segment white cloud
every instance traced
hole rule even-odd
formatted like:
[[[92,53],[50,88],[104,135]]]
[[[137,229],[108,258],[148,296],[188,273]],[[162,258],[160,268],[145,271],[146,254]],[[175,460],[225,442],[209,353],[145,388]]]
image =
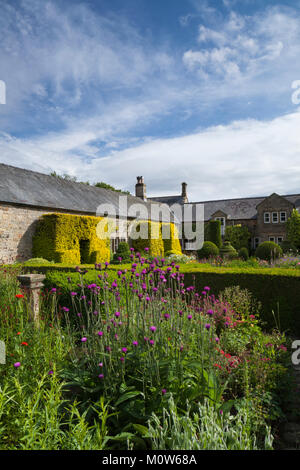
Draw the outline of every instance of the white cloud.
[[[0,151],[3,162],[10,163],[11,154],[14,154],[14,163],[19,166],[47,172],[53,170],[77,176],[80,180],[105,181],[119,187],[133,191],[136,175],[144,175],[149,196],[175,194],[180,194],[180,185],[183,180],[187,182],[190,200],[206,200],[219,198],[267,195],[276,192],[282,194],[299,193],[300,153],[300,110],[266,122],[251,120],[234,122],[229,125],[212,127],[194,134],[167,139],[154,139],[131,146],[127,144],[126,150],[107,149],[104,157],[98,159],[93,150],[92,140],[95,136],[82,133],[76,141],[72,141],[74,136],[61,135],[61,139],[45,138],[41,140],[29,141],[3,136],[0,140]],[[93,158],[88,161],[80,156],[79,148],[91,152]]]

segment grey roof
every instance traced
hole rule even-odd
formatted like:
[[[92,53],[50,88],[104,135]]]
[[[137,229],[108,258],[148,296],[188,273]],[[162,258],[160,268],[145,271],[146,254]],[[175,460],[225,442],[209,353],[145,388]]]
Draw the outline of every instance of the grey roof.
[[[182,195],[176,195],[174,196],[167,196],[151,197],[149,198],[148,196],[147,200],[151,200],[152,201],[166,204],[170,206],[174,204],[182,204]]]
[[[48,175],[3,164],[0,164],[0,202],[5,203],[39,207],[47,209],[70,211],[78,213],[84,213],[96,215],[99,204],[111,204],[118,216],[126,217],[128,213],[125,209],[119,212],[119,198],[122,194],[118,192],[74,182],[53,176]],[[150,215],[151,203],[144,202],[142,199],[126,194],[128,209],[135,204],[142,204]],[[156,216],[152,216],[151,220],[157,220]],[[114,215],[113,210],[109,214]]]
[[[218,211],[221,211],[225,213],[229,219],[233,220],[254,219],[257,217],[257,211],[256,206],[269,196],[265,196],[261,197],[256,197],[242,198],[219,200],[196,202],[190,204],[204,204],[204,220],[210,220],[213,215]],[[300,208],[300,194],[295,195],[286,195],[282,196],[294,204],[296,208]]]

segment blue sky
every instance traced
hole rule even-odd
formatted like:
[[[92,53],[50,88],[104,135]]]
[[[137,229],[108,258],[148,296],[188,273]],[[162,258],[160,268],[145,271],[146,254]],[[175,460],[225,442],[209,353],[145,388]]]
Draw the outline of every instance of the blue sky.
[[[6,105],[0,104],[0,162],[48,173],[54,171],[76,175],[80,180],[105,181],[120,188],[133,191],[136,175],[144,175],[148,195],[179,194],[181,181],[187,181],[190,201],[261,195],[277,192],[283,194],[299,192],[300,148],[300,108],[292,100],[292,83],[300,79],[300,1],[226,0],[213,1],[187,0],[149,0],[32,1],[0,1],[0,79],[6,83]]]

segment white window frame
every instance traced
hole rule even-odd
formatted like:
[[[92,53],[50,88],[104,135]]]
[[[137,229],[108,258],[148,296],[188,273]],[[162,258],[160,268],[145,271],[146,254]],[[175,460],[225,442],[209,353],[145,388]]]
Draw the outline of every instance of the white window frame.
[[[277,243],[276,242],[276,237],[274,236],[269,236],[269,241]]]
[[[287,213],[285,211],[281,211],[280,214],[280,221],[281,223],[285,223],[287,220]],[[284,220],[282,220],[282,216],[284,213]]]
[[[271,216],[270,212],[265,212],[264,215],[264,223],[270,223],[271,221]],[[268,216],[268,220],[269,219],[267,222],[266,217],[267,216]]]
[[[278,212],[272,212],[272,223],[274,224],[279,222],[278,216]],[[274,216],[276,213],[277,220],[274,220]]]
[[[283,243],[281,242],[284,240],[283,236],[279,236],[278,238],[277,236],[277,244]]]

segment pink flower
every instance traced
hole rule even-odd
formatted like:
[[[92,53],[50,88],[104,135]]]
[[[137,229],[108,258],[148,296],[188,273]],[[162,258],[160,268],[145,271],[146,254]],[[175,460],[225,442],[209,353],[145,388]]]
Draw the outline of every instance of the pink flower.
[[[15,364],[14,362],[14,367],[17,368],[21,366],[21,363],[20,362],[16,362]]]

